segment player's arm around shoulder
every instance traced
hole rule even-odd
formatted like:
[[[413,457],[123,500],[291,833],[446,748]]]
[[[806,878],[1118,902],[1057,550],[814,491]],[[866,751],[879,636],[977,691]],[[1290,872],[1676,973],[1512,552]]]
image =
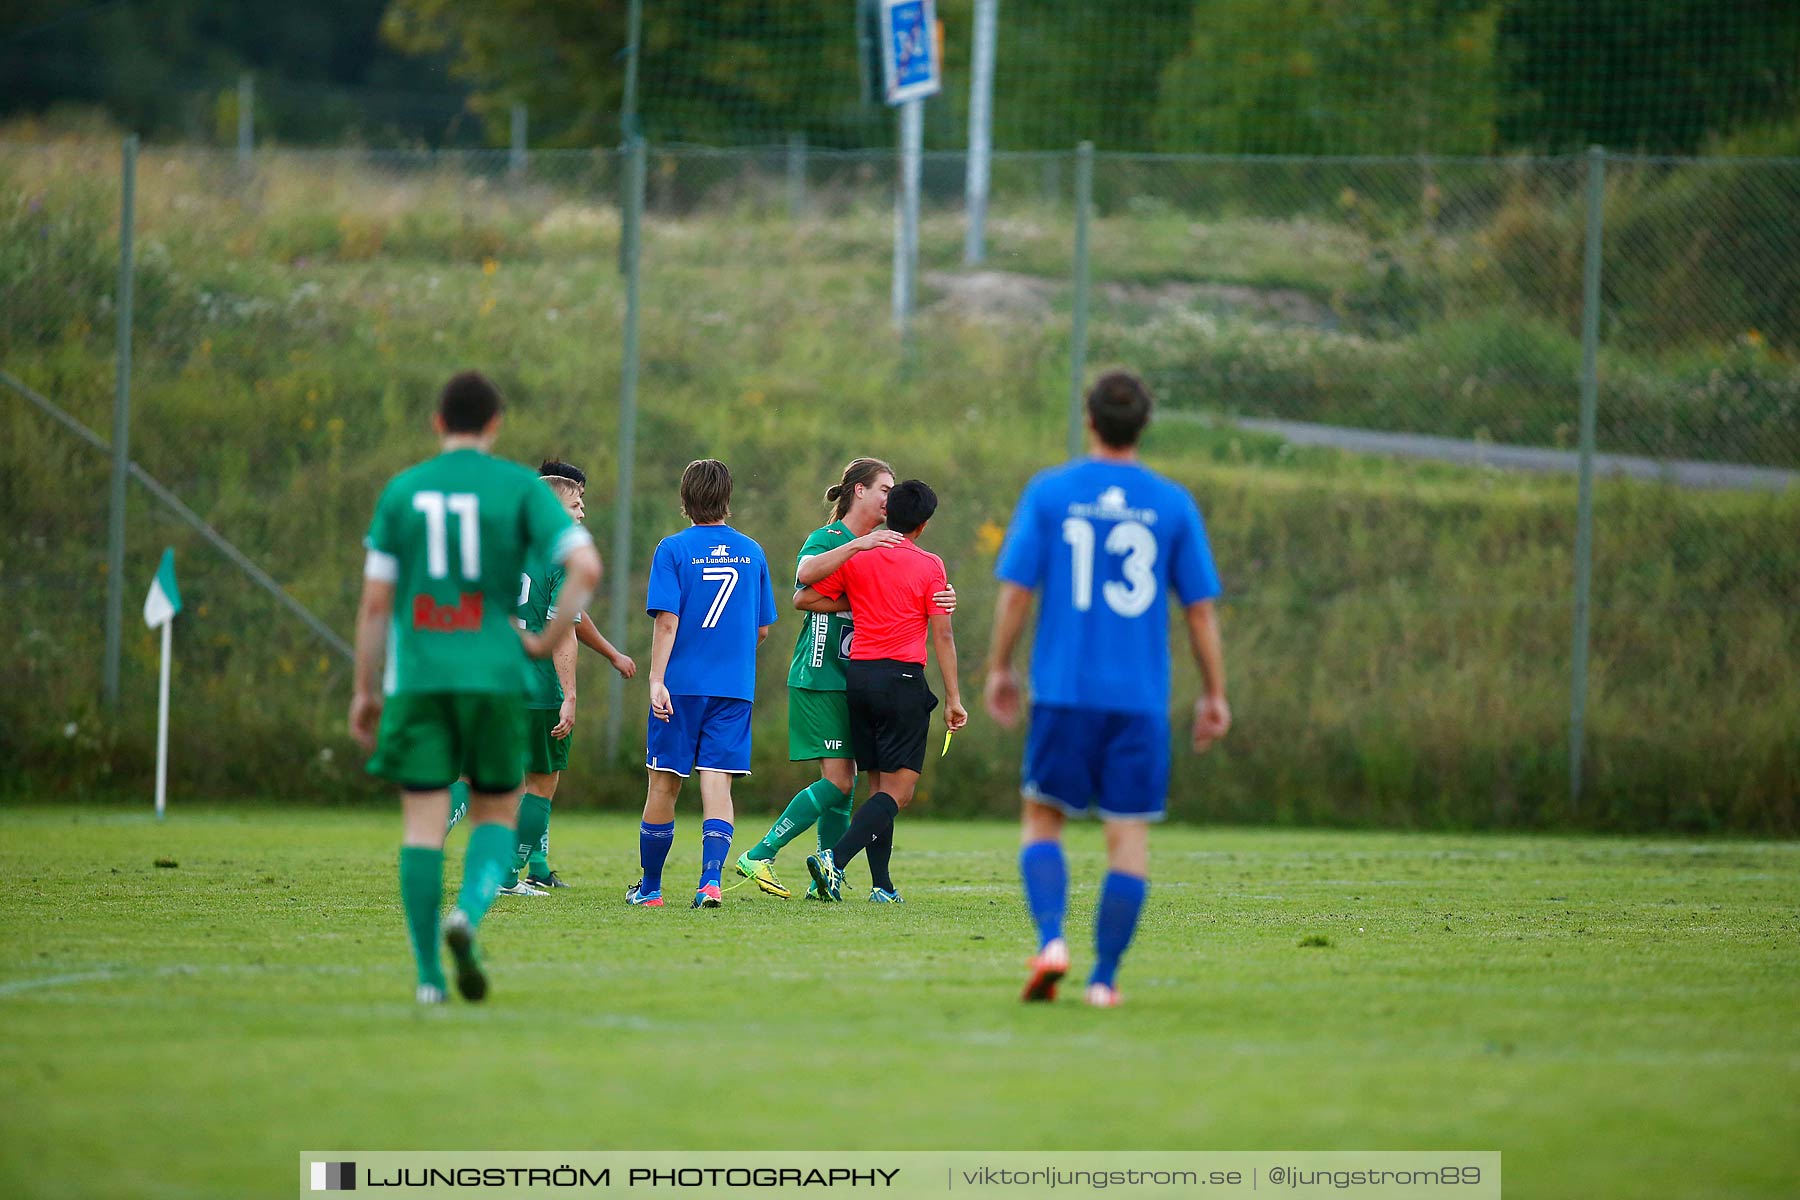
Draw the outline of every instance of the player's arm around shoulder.
[[[835,572],[853,556],[864,551],[899,544],[905,540],[904,536],[882,527],[833,548],[820,550],[807,556],[805,547],[797,571],[797,581],[804,586],[817,583]],[[814,544],[809,538],[808,548]]]

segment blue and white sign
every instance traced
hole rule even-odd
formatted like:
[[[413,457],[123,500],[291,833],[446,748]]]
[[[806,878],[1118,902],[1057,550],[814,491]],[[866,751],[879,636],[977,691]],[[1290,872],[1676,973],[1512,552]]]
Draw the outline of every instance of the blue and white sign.
[[[881,50],[886,99],[888,105],[897,105],[937,94],[941,89],[941,66],[936,34],[935,0],[880,0]]]

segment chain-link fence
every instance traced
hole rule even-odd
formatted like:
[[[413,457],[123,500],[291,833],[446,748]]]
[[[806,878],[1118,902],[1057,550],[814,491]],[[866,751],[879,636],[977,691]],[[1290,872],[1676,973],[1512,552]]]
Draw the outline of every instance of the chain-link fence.
[[[845,460],[873,453],[934,484],[944,502],[926,537],[960,589],[964,697],[977,698],[999,537],[1022,482],[1066,453],[1077,362],[1139,369],[1160,398],[1145,457],[1199,497],[1227,586],[1224,626],[1238,729],[1212,757],[1179,760],[1176,812],[1203,820],[1796,828],[1800,775],[1800,372],[1800,161],[1636,159],[1336,159],[1000,154],[994,163],[984,262],[964,265],[963,156],[924,156],[917,309],[895,332],[895,157],[790,146],[748,151],[644,147],[642,209],[634,208],[630,151],[426,154],[344,153],[145,151],[137,165],[130,454],[332,630],[350,632],[364,522],[386,476],[430,451],[429,408],[443,376],[470,364],[493,374],[510,400],[502,454],[569,459],[589,471],[588,518],[622,590],[604,584],[594,615],[644,662],[643,576],[655,541],[681,525],[675,481],[690,458],[720,456],[735,470],[734,519],[785,571]],[[128,514],[122,709],[102,708],[109,461],[7,385],[3,580],[12,605],[4,750],[14,782],[47,789],[147,779],[156,647],[134,616],[161,545],[175,543],[189,608],[176,635],[174,770],[179,789],[327,796],[369,791],[341,725],[349,670],[341,652],[135,485]],[[106,438],[113,424],[120,176],[117,148],[77,143],[0,151],[0,369]],[[560,798],[633,803],[645,696],[585,661],[574,765]],[[926,773],[926,801],[944,812],[1001,812],[1012,806],[1020,744],[975,713],[975,731]],[[784,616],[762,657],[755,775],[739,804],[779,807],[806,772],[786,763],[783,681],[798,617]],[[1584,279],[1593,170],[1600,179],[1590,588],[1580,588]],[[635,434],[629,495],[618,496],[626,408]],[[1571,750],[1583,722],[1580,809],[1572,812]]]

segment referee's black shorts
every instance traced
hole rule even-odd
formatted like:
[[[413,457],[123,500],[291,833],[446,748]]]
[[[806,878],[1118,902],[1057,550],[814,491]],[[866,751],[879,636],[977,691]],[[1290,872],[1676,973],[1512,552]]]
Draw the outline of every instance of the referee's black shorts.
[[[851,741],[859,770],[885,772],[906,769],[922,773],[930,727],[930,715],[939,702],[927,685],[924,664],[889,659],[851,660],[845,663]]]

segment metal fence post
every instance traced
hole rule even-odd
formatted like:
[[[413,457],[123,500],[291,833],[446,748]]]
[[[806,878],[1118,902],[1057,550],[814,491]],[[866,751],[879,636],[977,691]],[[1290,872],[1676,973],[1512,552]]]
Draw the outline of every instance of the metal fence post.
[[[964,263],[971,266],[981,264],[985,254],[985,225],[990,187],[993,84],[998,0],[976,0],[974,23],[966,186],[966,221]]]
[[[631,0],[628,10],[625,53],[626,57],[626,70],[621,109],[621,134],[627,146],[638,136],[638,84],[640,72],[640,46],[642,23],[642,0]]]
[[[139,140],[135,134],[125,137],[122,147],[118,290],[116,312],[115,400],[111,446],[112,458],[109,505],[107,606],[105,622],[104,699],[107,710],[116,713],[119,707],[124,581],[126,491],[129,468],[129,410],[133,309],[135,179]]]
[[[509,169],[509,175],[516,181],[522,178],[527,168],[528,109],[524,103],[516,103],[511,106]]]
[[[237,165],[246,170],[250,164],[254,142],[253,122],[254,104],[254,76],[249,73],[242,73],[238,83],[237,122]]]
[[[610,637],[616,646],[625,647],[631,599],[631,560],[638,368],[639,295],[642,224],[646,179],[646,149],[643,140],[634,136],[628,138],[625,201],[621,232],[626,304],[622,334],[619,430],[617,454],[618,475],[611,560],[608,566],[611,577]],[[609,673],[609,700],[606,733],[606,753],[609,761],[618,757],[625,683],[617,673]]]
[[[1588,682],[1589,624],[1592,564],[1593,466],[1596,435],[1597,386],[1597,357],[1601,288],[1605,150],[1593,145],[1587,155],[1588,168],[1582,323],[1582,371],[1580,385],[1578,517],[1575,556],[1575,592],[1572,662],[1570,738],[1570,810],[1579,812],[1583,778],[1583,759]]]
[[[797,222],[804,218],[806,206],[806,167],[807,145],[805,135],[795,131],[788,136],[786,159],[786,191],[790,218]]]
[[[1081,454],[1083,442],[1083,391],[1086,354],[1089,281],[1089,242],[1092,202],[1094,151],[1093,142],[1083,141],[1077,148],[1074,264],[1072,284],[1070,397],[1067,440],[1069,457],[1073,458]]]

